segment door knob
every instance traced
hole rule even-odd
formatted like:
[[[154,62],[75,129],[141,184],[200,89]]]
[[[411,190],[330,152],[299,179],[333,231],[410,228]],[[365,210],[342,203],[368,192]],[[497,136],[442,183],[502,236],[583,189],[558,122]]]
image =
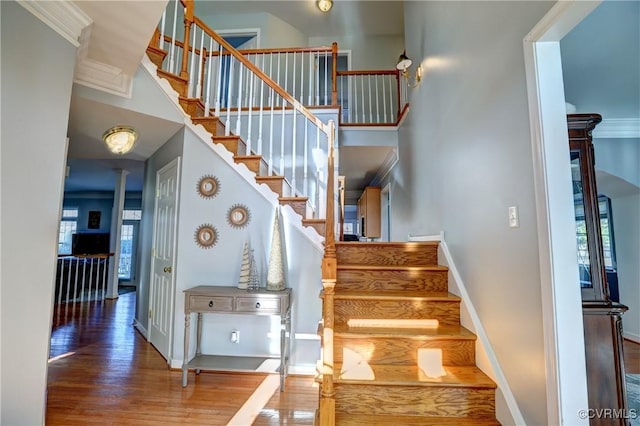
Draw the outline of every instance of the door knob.
[[[170,273],[172,272],[172,268],[169,266],[165,267],[163,268],[165,269],[163,269],[165,273]]]

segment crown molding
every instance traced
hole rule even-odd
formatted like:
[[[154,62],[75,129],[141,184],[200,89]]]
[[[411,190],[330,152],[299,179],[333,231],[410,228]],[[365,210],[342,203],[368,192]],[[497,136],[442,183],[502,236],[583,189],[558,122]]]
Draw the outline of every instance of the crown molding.
[[[594,139],[603,138],[640,138],[640,119],[632,118],[625,119],[603,119],[601,123],[592,131],[592,136]]]
[[[87,15],[74,3],[70,1],[46,1],[24,0],[16,0],[19,4],[76,47],[80,46],[80,39],[83,29],[89,26],[93,23],[92,19]]]
[[[397,149],[393,148],[387,155],[383,163],[379,168],[376,174],[369,185],[375,186],[379,186],[389,173],[398,161],[398,154]]]
[[[84,57],[86,58],[79,58],[75,68],[74,82],[86,86],[110,93],[116,95],[131,98],[133,78],[125,73],[119,68]]]

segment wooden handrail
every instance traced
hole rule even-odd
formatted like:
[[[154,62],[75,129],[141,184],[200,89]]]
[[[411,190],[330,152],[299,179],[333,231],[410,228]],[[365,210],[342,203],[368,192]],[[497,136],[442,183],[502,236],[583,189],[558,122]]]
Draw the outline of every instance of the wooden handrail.
[[[361,70],[355,71],[337,71],[338,76],[373,75],[394,75],[399,76],[399,70]]]
[[[329,135],[328,125],[324,123],[281,87],[273,80],[261,70],[252,63],[244,56],[239,53],[236,49],[214,31],[203,21],[197,17],[194,17],[194,22],[220,45],[225,49],[232,53],[235,58],[267,84],[272,89],[286,101],[324,132],[327,135]]]
[[[237,52],[243,55],[275,54],[276,53],[310,53],[329,52],[333,51],[331,47],[322,46],[318,47],[292,48],[280,48],[258,49],[245,49],[237,50]],[[220,55],[220,52],[216,51],[211,52],[210,56],[215,56]],[[231,53],[227,51],[223,51],[222,54],[223,56],[227,55],[231,55]]]

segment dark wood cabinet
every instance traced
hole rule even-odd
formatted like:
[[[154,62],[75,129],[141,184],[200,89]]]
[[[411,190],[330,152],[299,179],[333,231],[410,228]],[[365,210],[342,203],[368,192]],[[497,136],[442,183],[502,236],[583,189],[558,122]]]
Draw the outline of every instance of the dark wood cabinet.
[[[573,188],[577,225],[577,243],[582,301],[589,408],[593,410],[603,410],[608,409],[612,411],[591,411],[596,414],[590,421],[590,425],[630,425],[630,420],[623,418],[627,407],[623,358],[622,315],[628,307],[611,300],[604,261],[595,170],[595,160],[592,139],[592,131],[602,119],[599,114],[572,114],[567,115]]]

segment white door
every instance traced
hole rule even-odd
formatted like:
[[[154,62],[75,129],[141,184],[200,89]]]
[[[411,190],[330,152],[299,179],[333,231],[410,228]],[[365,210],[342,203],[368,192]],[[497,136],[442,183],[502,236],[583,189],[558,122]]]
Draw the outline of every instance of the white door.
[[[156,199],[154,217],[154,228],[152,262],[149,308],[149,341],[170,363],[175,289],[174,269],[177,211],[179,164],[179,158],[177,158],[157,172],[156,181]]]

